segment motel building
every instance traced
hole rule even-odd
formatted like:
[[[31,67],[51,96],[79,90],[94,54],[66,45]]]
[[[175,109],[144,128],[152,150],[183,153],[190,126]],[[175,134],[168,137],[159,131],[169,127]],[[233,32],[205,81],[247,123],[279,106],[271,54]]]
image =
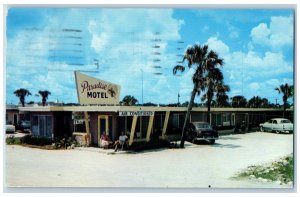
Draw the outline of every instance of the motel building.
[[[122,131],[129,137],[129,145],[142,141],[148,142],[154,138],[170,140],[180,136],[187,108],[183,107],[140,106],[119,106],[119,99],[121,88],[119,85],[114,84],[79,73],[75,71],[75,76],[78,98],[80,106],[42,106],[34,105],[32,106],[18,107],[19,114],[31,121],[31,129],[32,135],[42,136],[52,138],[58,138],[75,136],[76,139],[80,144],[90,146],[100,146],[101,141],[100,137],[104,132],[113,141],[117,140]],[[279,117],[283,114],[281,109],[222,108],[212,108],[210,115],[211,125],[218,130],[223,129],[233,129],[239,125],[244,124],[249,128],[257,126],[261,123],[275,117]],[[190,121],[207,121],[207,108],[198,107],[194,107],[190,116]],[[18,119],[15,109],[11,110],[7,110],[7,117],[12,117],[12,119]]]

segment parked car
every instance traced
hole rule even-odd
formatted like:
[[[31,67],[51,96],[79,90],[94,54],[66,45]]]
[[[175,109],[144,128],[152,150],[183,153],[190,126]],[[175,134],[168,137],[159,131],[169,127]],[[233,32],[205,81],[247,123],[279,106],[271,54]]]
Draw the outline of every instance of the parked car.
[[[197,141],[204,140],[209,142],[212,144],[214,144],[216,139],[220,138],[219,137],[219,133],[215,130],[213,129],[209,123],[205,122],[191,122],[187,127],[187,140],[193,142],[191,143],[195,143]]]
[[[264,123],[260,124],[260,131],[265,132],[263,131],[267,131],[279,133],[292,133],[293,131],[293,124],[290,120],[282,118],[274,118]]]
[[[7,134],[11,134],[15,133],[16,130],[14,125],[8,124],[6,124],[6,132]]]
[[[23,132],[30,132],[31,125],[30,121],[26,120],[23,120],[19,121],[17,126],[17,130],[19,130]]]

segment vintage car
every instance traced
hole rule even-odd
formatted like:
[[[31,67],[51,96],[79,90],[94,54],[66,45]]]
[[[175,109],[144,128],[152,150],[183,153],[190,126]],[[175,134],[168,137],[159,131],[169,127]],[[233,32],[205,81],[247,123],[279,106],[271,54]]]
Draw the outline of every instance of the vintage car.
[[[15,133],[16,130],[14,125],[8,124],[6,124],[6,132],[7,134],[11,134]]]
[[[220,138],[219,137],[219,135],[217,131],[213,129],[209,123],[205,122],[191,122],[187,127],[187,140],[193,142],[191,143],[195,143],[197,141],[204,140],[209,142],[212,144],[214,144],[216,139]]]
[[[31,125],[30,121],[26,120],[22,120],[18,122],[17,129],[18,130],[25,133],[29,133],[30,131]]]
[[[293,131],[293,124],[290,120],[282,118],[273,118],[266,122],[259,125],[260,127],[260,131],[265,132],[263,131],[267,131],[279,133],[292,133]]]

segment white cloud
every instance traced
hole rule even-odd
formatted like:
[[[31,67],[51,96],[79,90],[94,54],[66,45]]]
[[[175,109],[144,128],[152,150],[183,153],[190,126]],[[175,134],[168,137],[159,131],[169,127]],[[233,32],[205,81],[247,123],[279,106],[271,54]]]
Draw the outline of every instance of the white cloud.
[[[238,38],[239,36],[239,29],[236,27],[228,23],[227,25],[229,32],[229,37],[232,38]]]
[[[259,83],[255,82],[249,84],[249,88],[253,91],[257,91],[261,88],[260,87]]]
[[[229,47],[221,40],[220,40],[216,37],[210,37],[205,44],[206,44],[210,47],[209,48],[217,52],[220,56],[225,55],[227,55],[230,51]]]
[[[173,18],[173,10],[168,9],[77,9],[66,9],[63,13],[58,11],[56,15],[46,16],[45,26],[42,30],[30,32],[23,30],[19,31],[16,38],[8,40],[7,61],[7,96],[13,99],[12,90],[19,88],[23,85],[31,91],[35,92],[41,89],[47,89],[53,93],[50,98],[59,98],[64,99],[64,102],[77,102],[73,95],[76,94],[73,72],[58,72],[54,71],[48,72],[48,69],[69,70],[75,69],[88,70],[94,70],[93,59],[99,59],[99,68],[100,72],[98,74],[92,73],[89,75],[122,85],[121,95],[130,94],[136,96],[141,101],[140,97],[141,93],[141,73],[140,68],[143,68],[144,74],[144,85],[145,95],[149,94],[149,97],[166,88],[169,93],[171,89],[168,79],[160,77],[158,78],[152,73],[161,71],[153,68],[154,63],[153,48],[155,38],[160,39],[158,52],[161,53],[159,66],[168,67],[172,65],[168,59],[171,55],[166,52],[167,46],[170,41],[176,41],[181,39],[179,31],[184,22],[183,20],[177,20]],[[84,61],[84,67],[73,66],[66,64],[68,62],[53,62],[49,60],[49,44],[44,44],[51,42],[53,47],[58,47],[61,40],[54,38],[61,35],[56,31],[64,28],[73,28],[82,30],[82,43],[83,57],[89,61]],[[28,66],[24,61],[36,61]],[[153,83],[145,79],[158,79]],[[34,51],[24,50],[31,47]],[[169,95],[166,94],[164,102]],[[145,97],[143,102],[147,101],[147,97]],[[31,55],[35,57],[30,58]]]
[[[281,17],[271,17],[271,21],[269,25],[265,23],[261,23],[257,26],[252,29],[251,32],[250,36],[252,39],[253,43],[264,46],[269,46],[273,48],[274,49],[279,48],[283,46],[292,44],[293,42],[293,33],[294,27],[293,22],[293,18],[292,16],[288,17],[283,17],[279,16]]]
[[[269,36],[271,33],[269,29],[265,23],[262,23],[252,29],[251,32],[250,36],[251,36],[254,43],[262,45],[267,45],[269,42]]]

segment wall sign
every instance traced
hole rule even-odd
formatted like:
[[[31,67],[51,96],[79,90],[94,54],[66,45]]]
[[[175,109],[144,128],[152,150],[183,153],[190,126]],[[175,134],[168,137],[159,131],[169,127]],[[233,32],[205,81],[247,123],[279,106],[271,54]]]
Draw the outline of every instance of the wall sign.
[[[111,83],[92,77],[83,74],[78,72],[79,71],[75,71],[75,78],[76,82],[78,99],[80,104],[119,104],[119,99],[121,86]]]
[[[135,116],[133,115],[138,116],[154,116],[154,112],[152,111],[120,111],[119,114],[119,116]]]

